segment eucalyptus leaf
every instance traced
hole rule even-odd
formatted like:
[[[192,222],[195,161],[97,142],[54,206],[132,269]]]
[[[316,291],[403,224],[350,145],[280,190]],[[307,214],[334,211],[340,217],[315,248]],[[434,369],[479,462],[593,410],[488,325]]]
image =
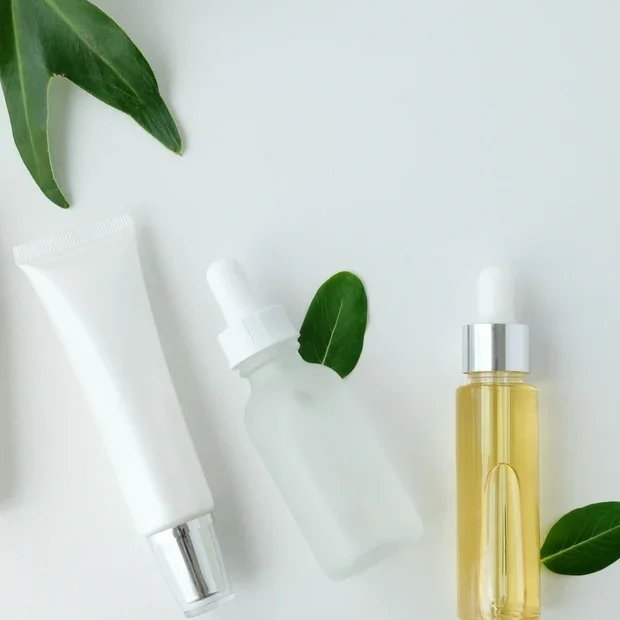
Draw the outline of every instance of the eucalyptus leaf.
[[[57,205],[65,208],[70,206],[55,179],[50,158],[48,138],[48,88],[52,76],[63,76],[107,104],[128,114],[171,151],[180,152],[182,145],[178,129],[160,94],[156,79],[144,56],[115,22],[98,8],[86,0],[0,0],[0,76],[16,145],[26,166],[44,194]]]
[[[300,355],[308,362],[326,365],[334,370],[343,378],[350,374],[358,363],[363,347],[367,321],[368,304],[365,289],[361,280],[351,272],[340,272],[333,276],[320,287],[310,305],[300,332]]]
[[[563,516],[551,529],[541,549],[541,560],[548,569],[556,573],[568,575],[584,575],[600,571],[620,559],[620,502],[604,502],[589,505],[572,511]]]

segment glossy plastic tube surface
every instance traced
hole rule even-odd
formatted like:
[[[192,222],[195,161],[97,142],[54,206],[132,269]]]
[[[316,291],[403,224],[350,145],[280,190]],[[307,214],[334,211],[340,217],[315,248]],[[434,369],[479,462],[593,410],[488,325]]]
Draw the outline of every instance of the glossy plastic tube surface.
[[[129,216],[120,216],[110,220],[15,249],[15,259],[31,281],[63,343],[75,373],[82,385],[138,532],[147,537],[212,512],[213,500],[184,420],[160,343],[141,270],[133,223]]]

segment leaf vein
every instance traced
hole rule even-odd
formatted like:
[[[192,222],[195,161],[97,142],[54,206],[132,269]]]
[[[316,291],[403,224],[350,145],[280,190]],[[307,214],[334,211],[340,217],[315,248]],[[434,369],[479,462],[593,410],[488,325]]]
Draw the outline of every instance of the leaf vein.
[[[344,299],[341,298],[338,312],[335,321],[333,328],[331,328],[330,335],[324,355],[321,364],[325,365],[330,349],[333,343],[335,333],[339,322],[343,307],[344,303]]]
[[[17,11],[15,7],[15,0],[11,0],[11,15],[14,34],[14,39],[20,87],[22,93],[24,114],[34,162],[38,175],[41,174],[34,137],[32,131],[32,127],[29,110],[27,90],[25,84],[23,61],[21,54],[18,36]]]
[[[577,548],[587,544],[591,544],[595,541],[602,538],[611,533],[617,530],[620,530],[620,524],[617,525],[602,532],[596,535],[569,546],[543,558],[542,559],[543,562],[547,562],[557,557],[565,554],[571,551],[573,551]]]
[[[71,20],[61,9],[54,0],[44,0],[45,3],[54,11],[58,14],[67,25],[92,53],[111,69],[130,90],[137,101],[145,103],[143,99],[138,92],[123,75],[112,63],[93,47],[89,41],[80,33]]]

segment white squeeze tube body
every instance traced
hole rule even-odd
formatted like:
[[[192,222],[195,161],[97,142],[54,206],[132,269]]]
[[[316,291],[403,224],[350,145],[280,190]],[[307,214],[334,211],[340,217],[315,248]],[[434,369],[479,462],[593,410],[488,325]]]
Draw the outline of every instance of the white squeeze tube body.
[[[188,617],[207,611],[231,596],[213,525],[213,498],[188,431],[161,346],[142,273],[133,221],[124,215],[77,230],[14,248],[16,262],[26,274],[43,304],[63,344],[75,373],[81,384],[138,532],[148,538],[163,572]]]

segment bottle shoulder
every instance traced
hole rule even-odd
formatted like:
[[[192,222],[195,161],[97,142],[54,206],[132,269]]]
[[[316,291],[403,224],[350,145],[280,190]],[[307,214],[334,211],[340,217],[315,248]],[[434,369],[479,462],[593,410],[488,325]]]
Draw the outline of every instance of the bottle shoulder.
[[[457,394],[460,395],[471,392],[494,391],[504,390],[508,389],[512,392],[519,393],[530,393],[534,395],[538,393],[538,389],[536,386],[526,383],[479,383],[469,383],[462,385],[457,388]]]
[[[509,402],[512,407],[519,411],[523,408],[534,410],[538,408],[538,390],[535,386],[523,383],[502,384],[498,383],[471,383],[459,387],[456,392],[456,404],[459,412],[484,409],[485,407],[498,408],[501,402]]]
[[[290,397],[292,393],[301,391],[312,393],[317,395],[329,393],[343,389],[343,381],[336,372],[325,366],[301,361],[301,363],[296,363],[289,366],[280,366],[260,381],[252,383],[250,396],[247,404],[246,412],[267,401],[273,402]]]
[[[338,374],[330,368],[323,365],[310,363],[304,361],[300,359],[299,362],[288,364],[274,364],[272,369],[262,377],[261,381],[256,382],[252,382],[252,390],[269,390],[275,387],[308,382],[314,383],[319,382],[333,384],[340,382],[341,380]]]

